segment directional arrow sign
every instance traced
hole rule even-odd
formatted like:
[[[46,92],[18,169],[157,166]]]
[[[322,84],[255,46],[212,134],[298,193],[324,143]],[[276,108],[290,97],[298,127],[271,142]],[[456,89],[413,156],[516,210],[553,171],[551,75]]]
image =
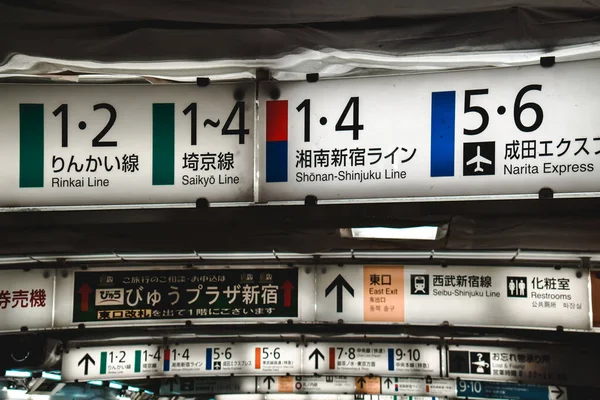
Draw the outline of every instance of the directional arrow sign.
[[[325,360],[325,358],[322,352],[317,348],[310,354],[309,359],[310,360],[314,358],[315,360],[315,369],[318,369],[319,367],[319,358],[322,358],[320,359]]]
[[[328,297],[331,292],[336,288],[336,294],[337,312],[342,314],[343,310],[343,292],[344,288],[354,298],[354,289],[344,278],[340,273],[338,275],[325,290],[325,297]]]
[[[390,385],[393,385],[393,381],[388,377],[389,378],[386,378],[384,382],[387,386],[388,390],[390,387]]]
[[[267,383],[267,387],[269,391],[271,388],[271,383],[275,383],[275,379],[273,377],[269,376],[267,376],[263,381],[263,383]]]
[[[78,291],[77,293],[81,296],[80,309],[83,312],[87,312],[89,308],[89,296],[93,291],[93,289],[86,283],[84,283]]]
[[[296,288],[295,287],[289,280],[286,280],[281,287],[283,291],[284,297],[284,307],[290,307],[292,302],[292,290]]]
[[[361,390],[363,388],[365,383],[366,383],[366,381],[364,377],[359,377],[357,380],[357,382],[360,386]]]
[[[80,366],[83,362],[84,366],[84,375],[88,375],[89,365],[90,362],[92,365],[96,365],[95,360],[91,357],[89,353],[86,353],[82,359],[78,362],[78,366]]]
[[[562,387],[558,386],[549,386],[550,392],[550,400],[559,400],[566,399],[566,391],[567,390]]]
[[[138,344],[140,345],[112,346],[84,347],[67,349],[63,354],[61,367],[62,377],[65,382],[100,379],[102,380],[143,378],[149,376],[163,375],[163,368],[162,357],[158,357],[162,351],[161,346],[155,345]]]

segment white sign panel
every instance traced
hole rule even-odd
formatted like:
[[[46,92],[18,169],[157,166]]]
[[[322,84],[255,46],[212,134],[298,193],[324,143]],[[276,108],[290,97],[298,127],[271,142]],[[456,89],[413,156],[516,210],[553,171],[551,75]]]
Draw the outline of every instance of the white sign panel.
[[[3,85],[0,103],[0,117],[3,122],[0,132],[0,160],[5,174],[0,184],[0,206],[28,206],[195,202],[199,197],[214,202],[252,201],[254,152],[253,148],[254,102],[254,86],[246,84],[226,85],[216,84],[201,88],[195,85],[68,85]]]
[[[66,381],[101,379],[100,380],[143,378],[150,376],[155,376],[162,371],[162,349],[155,345],[132,345],[130,346],[112,346],[71,349],[63,353],[62,362],[62,378]]]
[[[596,356],[587,351],[557,347],[543,350],[537,349],[498,347],[466,346],[454,346],[449,346],[447,358],[448,364],[449,377],[454,378],[488,380],[512,382],[538,383],[554,385],[584,385],[600,380],[600,365]]]
[[[600,80],[596,74],[600,60],[556,64],[551,68],[536,66],[386,77],[308,82],[264,83],[260,85],[258,126],[260,149],[260,201],[303,200],[308,194],[326,200],[516,194],[537,194],[540,189],[547,187],[559,193],[598,192],[600,142],[596,128],[600,123],[599,102],[592,94],[600,91]]]
[[[183,375],[192,375],[199,376],[206,375],[213,376],[234,374],[239,375],[275,375],[298,374],[301,370],[301,350],[295,343],[280,343],[273,342],[269,343],[203,344],[183,344],[165,349],[164,360],[164,372],[166,376]]]
[[[357,376],[370,374],[396,376],[440,376],[440,354],[435,345],[423,345],[376,343],[310,343],[303,351],[303,373],[350,375]]]
[[[52,327],[54,292],[55,270],[44,270],[36,269],[31,271],[15,270],[6,270],[0,271],[0,331],[9,331],[18,330],[24,327],[31,329]]]
[[[512,267],[508,268],[490,267],[463,267],[367,265],[363,266],[329,267],[319,270],[317,282],[317,321],[375,322],[425,324],[439,324],[445,322],[456,325],[485,326],[513,326],[537,328],[554,328],[561,326],[567,329],[590,329],[589,276],[576,269],[568,269]]]

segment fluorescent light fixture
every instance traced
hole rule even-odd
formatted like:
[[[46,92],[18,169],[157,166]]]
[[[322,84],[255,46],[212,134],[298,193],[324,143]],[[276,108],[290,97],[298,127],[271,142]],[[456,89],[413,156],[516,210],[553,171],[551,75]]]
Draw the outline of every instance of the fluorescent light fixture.
[[[109,385],[110,388],[119,390],[123,388],[124,387],[120,384],[115,382],[110,382]]]
[[[101,381],[94,380],[92,381],[88,381],[88,384],[98,386],[102,386],[103,384],[103,382]]]
[[[340,232],[342,237],[349,237],[359,239],[381,239],[404,240],[437,240],[445,236],[446,232],[445,227],[431,226],[418,226],[416,227],[395,228],[387,227],[366,227],[345,229],[341,229]]]
[[[31,372],[25,371],[7,370],[5,373],[5,377],[24,378],[28,378],[32,376]]]
[[[145,390],[144,393],[152,395],[154,395],[154,392],[147,390]]]
[[[52,373],[46,372],[42,372],[42,378],[52,380],[60,381],[61,379],[61,375],[59,374]]]
[[[140,388],[132,386],[129,386],[127,390],[131,391],[132,392],[140,392]]]

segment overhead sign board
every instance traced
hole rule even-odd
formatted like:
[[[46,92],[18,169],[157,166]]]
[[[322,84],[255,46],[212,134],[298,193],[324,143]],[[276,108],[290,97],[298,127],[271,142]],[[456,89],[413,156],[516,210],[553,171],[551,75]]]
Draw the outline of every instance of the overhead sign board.
[[[599,103],[589,95],[600,89],[600,82],[595,72],[600,66],[599,60],[555,64],[551,69],[535,66],[338,80],[321,80],[315,83],[300,82],[262,83],[259,87],[258,140],[260,144],[260,201],[299,201],[310,195],[327,200],[521,194],[537,194],[541,188],[551,188],[558,193],[598,192],[600,142],[595,128],[600,122],[600,117],[596,112]]]
[[[514,267],[507,268],[489,267],[460,267],[381,265],[345,266],[333,266],[319,269],[317,281],[317,306],[316,317],[318,321],[369,322],[427,324],[440,324],[444,322],[456,325],[485,326],[516,326],[538,328],[555,328],[559,326],[569,329],[590,329],[588,276],[575,269],[534,268]]]
[[[6,270],[0,271],[0,331],[9,331],[18,330],[24,327],[28,329],[46,328],[52,326],[52,320],[54,301],[55,269],[47,270],[36,269],[31,271],[15,270]]]
[[[165,376],[199,376],[240,375],[274,375],[297,374],[301,373],[301,351],[295,343],[284,343],[272,342],[270,343],[200,344],[183,344],[165,349],[164,354],[163,372]]]
[[[394,376],[440,376],[440,355],[436,345],[375,343],[344,343],[311,343],[303,349],[302,362],[304,373],[329,375],[333,374],[359,376],[368,374]]]
[[[62,379],[66,381],[78,381],[100,379],[100,380],[144,378],[150,376],[156,376],[161,373],[162,369],[161,361],[162,357],[162,349],[155,345],[130,345],[126,346],[88,347],[71,349],[63,353],[62,364]]]
[[[303,315],[311,306],[301,307],[298,300],[300,290],[314,294],[314,281],[312,271],[299,273],[299,268],[203,268],[197,269],[147,268],[93,271],[75,271],[64,277],[59,278],[59,312],[56,317],[58,326],[76,325],[82,323],[94,325],[157,324],[175,320],[214,321],[242,320],[247,321],[270,321],[306,318],[313,319],[313,314]]]
[[[0,117],[3,122],[0,132],[0,161],[5,173],[0,184],[0,206],[35,206],[195,202],[199,198],[205,198],[212,202],[247,202],[253,200],[254,131],[254,84],[212,84],[207,87],[189,85],[3,85],[0,103]]]
[[[527,384],[518,384],[502,382],[474,381],[468,380],[459,380],[457,387],[457,397],[469,399],[492,399],[515,400],[567,400],[567,388],[559,386],[546,386]]]
[[[570,348],[564,348],[555,346],[545,349],[534,349],[501,347],[461,346],[451,345],[448,351],[447,357],[449,377],[470,380],[484,380],[533,383],[565,386],[572,385],[585,385],[591,382],[597,382],[600,377],[598,366],[597,357],[589,352]]]

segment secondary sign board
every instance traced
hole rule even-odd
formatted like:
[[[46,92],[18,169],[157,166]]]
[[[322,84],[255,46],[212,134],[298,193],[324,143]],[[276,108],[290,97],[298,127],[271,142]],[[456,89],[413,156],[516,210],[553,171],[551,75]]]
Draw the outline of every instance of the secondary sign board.
[[[61,275],[58,280],[58,307],[56,317],[56,326],[70,326],[82,323],[99,326],[141,324],[157,324],[188,320],[202,322],[248,321],[273,321],[307,319],[314,319],[314,311],[310,312],[311,304],[299,305],[299,295],[312,295],[314,291],[314,274],[312,269],[284,268],[239,267],[233,268],[149,268],[85,271],[71,271],[66,277]]]
[[[436,379],[426,380],[421,378],[381,377],[366,376],[362,377],[332,375],[330,376],[272,376],[238,377],[198,378],[182,377],[178,379],[164,380],[161,384],[160,395],[187,395],[237,393],[282,393],[331,394],[384,394],[396,396],[403,395],[409,396],[428,395],[439,397],[456,395],[456,381],[446,379]]]
[[[211,394],[220,394],[255,393],[256,389],[256,377],[226,377],[200,378],[182,377],[178,379],[168,379],[161,382],[159,393],[162,396],[188,395]]]
[[[394,376],[440,376],[440,353],[436,345],[385,343],[353,343],[341,342],[339,343],[310,343],[303,351],[302,359],[303,373],[329,375],[333,374],[358,376],[368,374]]]
[[[314,83],[301,82],[263,83],[259,86],[258,138],[260,145],[260,201],[284,201],[303,200],[308,194],[326,200],[517,194],[537,194],[540,189],[547,187],[559,193],[598,192],[600,142],[595,128],[600,122],[600,116],[596,112],[600,102],[589,94],[600,90],[600,81],[595,72],[600,66],[599,60],[555,64],[551,69],[538,66],[340,80],[324,80]]]
[[[162,370],[161,359],[163,350],[157,345],[130,345],[128,346],[117,346],[74,348],[64,352],[62,360],[62,379],[66,381],[87,380],[114,380],[141,378],[159,375]]]
[[[318,321],[332,321],[384,323],[439,324],[446,322],[456,325],[485,326],[512,326],[538,328],[555,328],[559,326],[569,329],[590,329],[588,276],[575,269],[568,269],[512,267],[508,268],[488,267],[461,267],[382,265],[345,266],[331,266],[319,269],[317,280],[317,306],[316,317]]]
[[[271,377],[256,377],[257,392],[264,393],[274,392],[281,393],[339,393],[371,394],[404,395],[454,396],[456,392],[456,384],[455,380],[412,378],[369,376],[361,376],[357,377],[336,375],[334,376],[301,376],[291,377],[287,376]]]
[[[538,349],[499,347],[467,346],[449,345],[447,357],[449,377],[470,380],[482,380],[532,383],[565,386],[574,385],[583,385],[598,381],[600,377],[598,357],[588,351],[581,351],[576,349],[556,347],[542,350]]]
[[[10,331],[19,330],[23,327],[30,329],[46,328],[52,326],[52,320],[54,296],[55,270],[42,270],[36,269],[31,271],[15,270],[6,270],[0,271],[0,331]]]
[[[459,380],[457,387],[457,397],[469,399],[492,399],[515,400],[567,400],[567,388],[559,386],[547,386],[527,384],[517,384],[502,382],[474,381],[467,380]]]
[[[0,164],[5,173],[0,184],[0,206],[35,206],[158,203],[193,203],[199,198],[205,198],[212,202],[247,202],[253,200],[254,131],[254,84],[215,84],[203,88],[193,85],[3,85],[0,103],[0,118],[3,122],[0,132]]]

